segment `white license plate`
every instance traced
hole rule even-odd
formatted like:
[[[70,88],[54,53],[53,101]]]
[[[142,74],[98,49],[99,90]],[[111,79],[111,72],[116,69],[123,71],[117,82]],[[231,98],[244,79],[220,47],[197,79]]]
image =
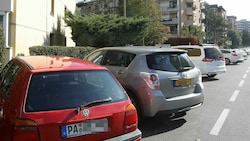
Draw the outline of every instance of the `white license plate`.
[[[68,138],[80,136],[84,135],[97,133],[100,132],[107,132],[108,130],[108,119],[104,118],[105,119],[92,120],[88,120],[80,123],[65,125],[64,124],[61,128],[61,133],[63,138]]]

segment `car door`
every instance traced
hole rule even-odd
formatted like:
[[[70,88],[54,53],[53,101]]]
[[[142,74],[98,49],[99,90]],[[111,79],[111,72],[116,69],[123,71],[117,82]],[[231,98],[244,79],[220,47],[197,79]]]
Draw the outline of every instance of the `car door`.
[[[111,71],[115,76],[121,84],[124,84],[127,76],[128,71],[127,70],[128,67],[135,55],[136,54],[129,53],[122,51],[108,50],[110,51],[107,51],[105,56],[102,62],[102,65],[106,67],[111,70]]]

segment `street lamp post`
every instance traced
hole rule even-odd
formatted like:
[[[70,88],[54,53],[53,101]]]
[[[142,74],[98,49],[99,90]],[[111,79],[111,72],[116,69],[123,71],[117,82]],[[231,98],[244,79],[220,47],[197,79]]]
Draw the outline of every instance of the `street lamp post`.
[[[126,0],[124,0],[124,16],[126,19]]]

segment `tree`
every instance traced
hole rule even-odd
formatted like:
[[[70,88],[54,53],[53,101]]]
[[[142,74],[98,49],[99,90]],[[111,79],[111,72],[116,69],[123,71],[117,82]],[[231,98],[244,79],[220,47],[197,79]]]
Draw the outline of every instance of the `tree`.
[[[5,61],[5,52],[6,48],[5,43],[5,39],[3,29],[1,25],[0,28],[0,71],[1,71],[4,65]]]
[[[219,45],[220,46],[221,44],[222,46],[225,41],[226,37],[225,32],[226,34],[226,26],[227,28],[226,20],[222,17],[218,15],[211,9],[210,8],[210,7],[206,2],[205,7],[205,11],[204,11],[206,16],[205,19],[204,24],[205,22],[206,38],[206,42],[209,43],[214,43]]]
[[[143,18],[136,18],[132,17],[128,18],[122,17],[115,14],[93,14],[84,16],[78,15],[74,15],[71,13],[67,13],[66,16],[65,22],[71,27],[72,31],[72,39],[76,42],[77,46],[90,46],[94,47],[117,46],[124,46],[128,44],[138,45],[142,42],[144,29],[148,27],[148,23],[147,19]]]
[[[231,48],[239,48],[237,47],[241,46],[242,42],[241,35],[239,31],[237,30],[231,30],[227,32],[227,36],[228,40],[231,40],[232,41],[232,45]]]
[[[182,27],[181,34],[182,36],[187,37],[194,37],[198,40],[201,41],[205,35],[205,33],[202,29],[202,26],[189,25],[185,25]]]
[[[149,20],[147,28],[144,31],[144,37],[143,37],[145,46],[146,45],[151,45],[155,44],[162,43],[166,40],[170,32],[170,28],[167,26],[162,25],[162,15],[159,4],[154,0],[126,0],[126,13],[124,13],[124,0],[119,0],[118,11],[121,17],[122,16],[126,15],[126,17],[143,17]]]
[[[242,33],[242,44],[244,47],[249,46],[250,46],[250,32],[249,34],[248,30],[243,30]]]

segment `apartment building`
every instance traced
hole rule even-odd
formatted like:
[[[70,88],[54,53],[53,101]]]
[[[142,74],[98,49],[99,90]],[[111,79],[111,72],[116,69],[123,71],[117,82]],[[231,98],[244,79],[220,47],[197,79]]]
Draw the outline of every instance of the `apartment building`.
[[[237,29],[241,31],[246,30],[250,33],[250,21],[249,21],[245,19],[242,20],[238,21],[237,22]]]
[[[227,18],[228,30],[235,30],[236,29],[236,25],[237,23],[236,24],[237,20],[236,22],[237,18],[236,16],[227,16]]]
[[[62,44],[66,46],[75,46],[75,44],[71,38],[71,31],[70,27],[67,27],[63,19],[67,10],[69,10],[74,13],[75,12],[76,4],[75,0],[0,0],[0,25],[4,28],[4,32],[6,37],[6,46],[8,50],[6,56],[8,60],[17,55],[29,55],[29,47],[37,45],[54,45],[56,37],[55,31],[61,28],[61,32],[64,37]]]
[[[201,26],[202,24],[202,19],[204,19],[205,18],[204,13],[201,12],[201,1],[199,0],[158,0],[161,10],[162,10],[163,24],[168,26],[170,27],[172,36],[179,36],[181,35],[180,32],[183,25],[194,25]]]

